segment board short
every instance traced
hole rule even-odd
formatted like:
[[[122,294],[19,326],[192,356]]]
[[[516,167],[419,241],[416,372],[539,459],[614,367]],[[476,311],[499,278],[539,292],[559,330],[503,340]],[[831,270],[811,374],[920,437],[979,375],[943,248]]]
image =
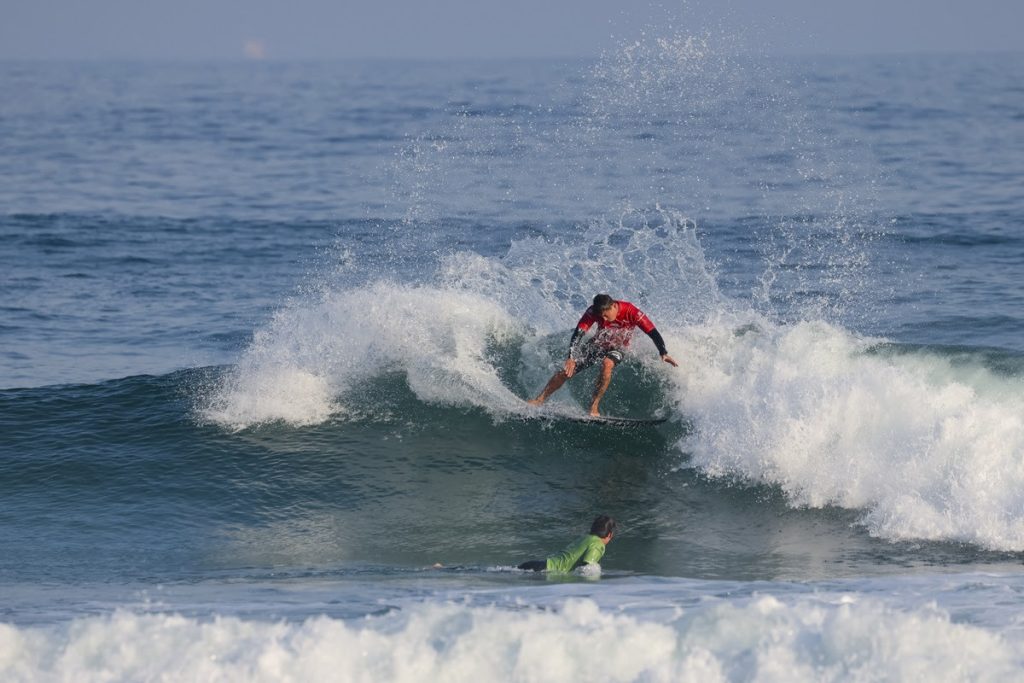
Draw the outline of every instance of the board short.
[[[609,357],[617,366],[625,358],[622,349],[602,347],[595,344],[588,344],[582,350],[580,357],[576,359],[576,363],[575,372],[577,373],[590,367],[599,361]]]

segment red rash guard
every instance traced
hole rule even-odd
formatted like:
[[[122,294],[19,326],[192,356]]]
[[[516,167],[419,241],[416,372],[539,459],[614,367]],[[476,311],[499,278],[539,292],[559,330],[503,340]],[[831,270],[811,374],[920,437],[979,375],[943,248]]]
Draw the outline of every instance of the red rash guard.
[[[590,307],[586,311],[578,322],[570,342],[570,357],[575,357],[575,351],[584,334],[596,323],[599,328],[593,339],[593,343],[607,349],[628,347],[634,328],[638,327],[650,337],[657,347],[660,355],[666,355],[667,351],[662,338],[649,318],[632,303],[624,301],[616,301],[619,307],[616,319],[610,322],[606,321]]]

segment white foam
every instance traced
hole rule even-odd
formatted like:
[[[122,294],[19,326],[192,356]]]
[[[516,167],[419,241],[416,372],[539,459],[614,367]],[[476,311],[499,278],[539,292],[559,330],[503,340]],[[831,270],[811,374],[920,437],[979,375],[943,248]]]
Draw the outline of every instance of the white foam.
[[[239,362],[207,400],[201,414],[217,424],[237,429],[279,420],[294,425],[316,424],[345,411],[344,394],[361,382],[388,372],[404,372],[411,389],[423,400],[445,404],[485,406],[495,410],[520,406],[520,402],[500,381],[494,366],[485,358],[489,342],[517,333],[522,327],[493,302],[470,292],[380,283],[347,291],[331,291],[314,301],[300,301],[280,311],[256,337]]]
[[[348,621],[319,617],[298,623],[253,621],[230,617],[207,619],[119,611],[108,616],[84,618],[62,626],[20,628],[0,624],[0,679],[7,681],[303,681],[564,681],[583,677],[606,681],[670,681],[975,680],[1010,680],[1019,675],[1024,659],[1021,643],[980,627],[953,623],[947,613],[933,606],[903,610],[878,600],[837,601],[756,596],[751,599],[703,604],[649,618],[601,608],[590,599],[570,599],[549,608],[504,609],[500,607],[430,602],[380,616]]]
[[[638,211],[626,208],[614,221],[593,223],[570,245],[531,239],[516,242],[503,260],[466,253],[453,254],[442,260],[433,285],[413,285],[379,281],[346,289],[330,289],[316,296],[296,299],[284,307],[258,332],[236,366],[203,401],[202,417],[233,430],[278,420],[293,425],[317,424],[347,411],[362,412],[366,406],[346,406],[344,396],[361,382],[388,372],[403,372],[414,394],[424,402],[481,407],[498,415],[523,411],[522,401],[499,380],[498,369],[488,355],[489,343],[521,339],[529,385],[543,386],[554,361],[542,347],[547,334],[569,328],[595,293],[628,286],[627,292],[645,293],[641,303],[676,319],[697,320],[725,306],[696,236],[696,226],[679,213],[665,209]],[[671,278],[674,289],[658,285],[665,278]],[[566,251],[573,252],[572,262],[567,264]]]
[[[672,339],[685,363],[675,393],[681,412],[695,420],[696,433],[680,445],[692,455],[692,464],[714,475],[738,476],[781,486],[795,505],[818,507],[828,505],[865,510],[863,521],[872,533],[890,539],[924,539],[973,542],[992,549],[1024,550],[1024,403],[1019,379],[999,377],[981,367],[959,368],[938,354],[888,355],[867,353],[873,342],[819,321],[779,327],[762,321],[739,335],[728,326],[708,326]]]

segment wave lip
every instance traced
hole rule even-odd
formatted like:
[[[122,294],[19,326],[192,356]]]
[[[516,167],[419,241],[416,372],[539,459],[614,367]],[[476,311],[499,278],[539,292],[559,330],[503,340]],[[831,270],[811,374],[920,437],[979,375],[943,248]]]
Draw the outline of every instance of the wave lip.
[[[237,365],[204,400],[200,415],[216,424],[236,430],[277,420],[296,426],[321,423],[332,415],[345,412],[344,395],[359,384],[385,372],[403,371],[411,388],[421,400],[450,405],[483,405],[495,410],[520,410],[522,401],[503,385],[494,366],[487,361],[488,345],[496,339],[512,335],[521,327],[496,304],[472,293],[378,282],[366,287],[326,293],[320,300],[284,309],[256,337]]]

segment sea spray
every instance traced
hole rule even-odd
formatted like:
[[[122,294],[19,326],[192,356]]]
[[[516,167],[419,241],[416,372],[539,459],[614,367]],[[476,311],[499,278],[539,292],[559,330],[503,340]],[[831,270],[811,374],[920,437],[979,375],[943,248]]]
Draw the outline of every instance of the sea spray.
[[[500,303],[509,313],[530,323],[540,334],[570,328],[595,295],[604,292],[633,302],[649,311],[653,319],[680,326],[707,319],[732,305],[718,290],[715,266],[706,258],[696,223],[677,210],[658,206],[648,210],[629,207],[581,227],[570,236],[549,239],[529,238],[513,241],[506,255],[497,259],[461,252],[445,260],[438,276],[445,285],[481,295]]]

